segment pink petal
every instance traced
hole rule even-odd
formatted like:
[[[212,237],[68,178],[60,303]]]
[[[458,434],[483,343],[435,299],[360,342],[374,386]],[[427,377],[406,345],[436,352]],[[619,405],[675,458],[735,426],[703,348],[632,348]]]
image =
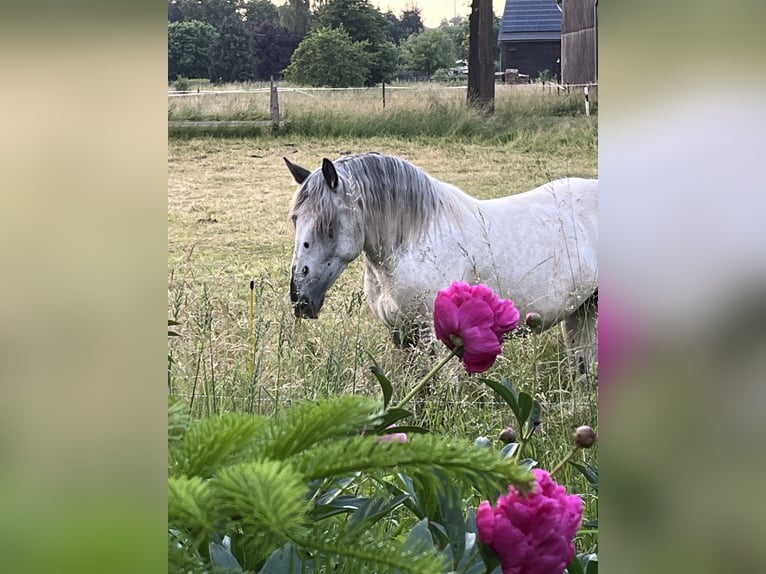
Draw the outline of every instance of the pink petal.
[[[465,339],[463,334],[467,328],[480,327],[491,328],[494,320],[494,313],[487,303],[479,299],[469,299],[458,308],[458,315],[460,334]]]
[[[488,545],[491,545],[494,539],[495,525],[495,519],[493,510],[488,501],[482,501],[479,505],[476,518],[478,535],[481,541]]]
[[[434,322],[436,337],[443,342],[449,348],[453,350],[454,346],[449,335],[458,333],[459,320],[458,319],[458,308],[449,297],[445,296],[440,293],[437,297],[434,303]]]
[[[464,341],[464,349],[463,360],[465,367],[468,372],[483,372],[491,367],[502,350],[495,334],[489,328],[483,328],[476,327],[466,330],[460,330]]]

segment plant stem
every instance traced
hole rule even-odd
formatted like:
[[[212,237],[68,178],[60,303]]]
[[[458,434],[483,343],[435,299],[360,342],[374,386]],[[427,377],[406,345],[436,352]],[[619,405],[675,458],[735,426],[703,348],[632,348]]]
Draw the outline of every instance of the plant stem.
[[[402,398],[396,406],[396,408],[401,408],[411,400],[427,383],[452,357],[456,356],[458,351],[463,347],[455,347],[450,354],[445,357],[418,382],[413,389]]]
[[[575,445],[572,450],[563,460],[558,463],[554,469],[549,473],[552,478],[559,470],[565,466],[565,465],[580,448],[579,446]]]
[[[521,456],[525,446],[531,440],[532,436],[538,427],[530,424],[531,428],[525,437],[523,431],[523,425],[521,432],[521,438],[519,442],[519,447],[516,452],[515,456],[515,460],[517,463],[521,460]]]

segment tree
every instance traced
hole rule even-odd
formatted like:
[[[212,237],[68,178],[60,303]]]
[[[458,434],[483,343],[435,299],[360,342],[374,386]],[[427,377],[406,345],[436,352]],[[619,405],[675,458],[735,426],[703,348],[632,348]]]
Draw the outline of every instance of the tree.
[[[452,18],[449,22],[445,19],[441,21],[439,29],[448,34],[452,41],[455,51],[455,58],[461,60],[468,60],[468,54],[469,24],[467,18],[461,17]]]
[[[180,22],[184,20],[184,16],[176,0],[168,0],[168,22]]]
[[[286,2],[278,8],[280,25],[288,29],[292,33],[304,37],[308,31],[311,18],[310,5],[309,0],[286,0]]]
[[[318,26],[336,29],[343,26],[352,41],[365,43],[369,66],[365,85],[372,85],[388,80],[396,68],[396,46],[386,38],[386,31],[389,25],[386,17],[370,4],[369,0],[329,0],[319,12],[316,18]],[[393,67],[390,59],[394,58]]]
[[[285,28],[270,20],[266,20],[258,24],[251,30],[255,52],[258,60],[258,68],[257,75],[259,79],[268,79],[273,76],[279,76],[289,64],[295,50],[301,41],[301,37],[290,32]]]
[[[279,24],[279,13],[277,8],[273,3],[268,0],[252,0],[245,5],[244,13],[248,29],[252,29],[264,22],[270,21]]]
[[[218,36],[211,47],[210,80],[216,82],[245,81],[255,79],[257,75],[257,63],[252,38],[248,33],[240,17],[236,14],[231,14],[225,18],[220,28]]]
[[[453,66],[455,59],[455,49],[451,38],[444,30],[437,28],[426,30],[416,35],[411,36],[402,44],[402,58],[406,67],[411,70],[422,72],[430,76],[439,68],[448,68]]]
[[[414,7],[401,13],[401,17],[397,18],[390,10],[384,15],[388,23],[388,27],[386,34],[390,40],[398,45],[414,34],[418,34],[424,30],[424,26],[421,17],[421,12],[419,8]]]
[[[192,21],[174,22],[168,23],[168,80],[174,80],[179,76],[191,78],[203,78],[208,77],[210,58],[210,49],[218,35],[214,27],[208,23],[191,20]]]
[[[241,0],[173,0],[173,3],[181,14],[183,20],[195,20],[209,23],[215,27],[220,28],[226,18],[234,14],[238,14],[238,9],[241,8]],[[169,17],[170,15],[170,5],[169,7]]]
[[[402,39],[405,40],[412,35],[420,33],[424,30],[424,25],[422,21],[420,8],[414,6],[409,9],[403,11],[400,20],[400,27]]]
[[[296,83],[314,86],[345,87],[362,86],[369,73],[369,56],[364,42],[354,42],[343,27],[335,28],[323,27],[313,31],[302,41],[293,54],[290,65],[285,71],[287,79]]]
[[[492,36],[493,14],[491,0],[472,0],[472,9],[469,21],[470,32],[469,47],[469,67],[467,97],[468,104],[489,113],[494,112],[494,60],[492,48]]]

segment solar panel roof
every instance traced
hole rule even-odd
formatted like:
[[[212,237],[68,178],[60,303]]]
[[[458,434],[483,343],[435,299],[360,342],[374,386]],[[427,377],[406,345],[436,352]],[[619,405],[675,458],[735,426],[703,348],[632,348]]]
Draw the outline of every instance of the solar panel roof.
[[[555,0],[507,0],[500,29],[499,40],[556,38],[560,37],[561,25],[561,13]]]

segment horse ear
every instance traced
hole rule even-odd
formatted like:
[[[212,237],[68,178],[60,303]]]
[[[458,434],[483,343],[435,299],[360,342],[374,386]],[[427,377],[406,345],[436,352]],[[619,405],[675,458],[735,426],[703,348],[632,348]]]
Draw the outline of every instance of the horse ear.
[[[283,158],[296,183],[302,184],[311,173],[309,170],[291,162],[288,158],[284,157]]]
[[[338,176],[335,167],[332,162],[328,159],[324,157],[322,167],[322,171],[326,181],[330,188],[334,190],[338,184]]]

